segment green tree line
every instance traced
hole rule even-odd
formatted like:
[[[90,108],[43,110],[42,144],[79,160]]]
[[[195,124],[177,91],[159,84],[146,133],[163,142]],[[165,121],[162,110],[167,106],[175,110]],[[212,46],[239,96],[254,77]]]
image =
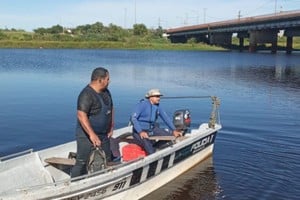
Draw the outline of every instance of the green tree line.
[[[161,26],[156,29],[149,29],[143,24],[134,24],[132,29],[123,29],[122,27],[112,24],[105,26],[101,22],[97,22],[93,24],[80,25],[74,28],[67,28],[60,25],[55,25],[49,28],[45,28],[41,27],[33,30],[33,32],[27,32],[23,30],[10,29],[0,29],[0,40],[6,40],[29,41],[105,41],[124,42],[134,39],[140,41],[148,42],[156,40],[167,42],[169,41],[165,38],[163,38],[163,30]]]
[[[41,27],[33,30],[33,32],[28,32],[23,30],[11,29],[0,29],[0,48],[104,48],[139,49],[153,49],[160,50],[164,49],[173,50],[224,50],[223,48],[200,43],[189,42],[188,44],[173,44],[167,38],[163,36],[164,31],[162,27],[152,28],[148,28],[143,24],[134,24],[132,28],[126,29],[116,25],[112,24],[105,26],[100,21],[93,24],[80,25],[74,28],[70,28],[57,25],[47,28]]]

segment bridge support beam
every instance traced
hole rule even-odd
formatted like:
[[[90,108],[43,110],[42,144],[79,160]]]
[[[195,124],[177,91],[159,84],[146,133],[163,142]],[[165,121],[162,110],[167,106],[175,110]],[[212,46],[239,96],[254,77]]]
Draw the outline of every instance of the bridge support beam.
[[[232,42],[232,33],[227,33],[221,32],[223,33],[213,33],[209,35],[209,40],[210,44],[215,45],[227,46],[231,46]]]
[[[277,44],[278,30],[260,30],[256,31],[250,31],[250,38],[249,51],[251,52],[255,52],[257,47],[257,44],[261,44],[270,43],[272,44],[271,48],[271,52],[274,53],[276,53],[277,49]]]

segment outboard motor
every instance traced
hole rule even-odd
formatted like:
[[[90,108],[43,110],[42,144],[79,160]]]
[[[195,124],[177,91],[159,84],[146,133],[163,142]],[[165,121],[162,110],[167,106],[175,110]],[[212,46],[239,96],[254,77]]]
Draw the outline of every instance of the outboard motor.
[[[177,130],[182,130],[184,134],[189,128],[191,123],[191,119],[190,112],[188,109],[182,109],[180,110],[175,111],[173,117],[173,121],[174,125]]]

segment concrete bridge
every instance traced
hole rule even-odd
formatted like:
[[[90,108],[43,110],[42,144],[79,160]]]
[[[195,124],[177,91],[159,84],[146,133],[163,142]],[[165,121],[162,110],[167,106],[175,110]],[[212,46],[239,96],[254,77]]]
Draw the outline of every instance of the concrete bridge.
[[[289,55],[293,49],[293,37],[300,36],[300,10],[296,10],[294,11],[288,11],[271,14],[230,20],[182,27],[169,29],[166,32],[172,43],[186,43],[190,38],[195,38],[197,42],[205,42],[212,45],[217,45],[230,47],[232,44],[232,37],[235,33],[239,39],[239,46],[240,50],[244,49],[244,39],[249,38],[249,52],[256,52],[258,44],[262,44],[271,43],[271,52],[275,54],[278,49],[277,43],[279,31],[283,31],[286,38],[286,51]]]

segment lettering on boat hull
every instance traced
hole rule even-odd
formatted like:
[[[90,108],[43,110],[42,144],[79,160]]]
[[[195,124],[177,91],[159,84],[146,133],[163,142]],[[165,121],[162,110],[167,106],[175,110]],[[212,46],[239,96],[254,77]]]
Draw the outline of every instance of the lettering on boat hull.
[[[198,140],[191,144],[181,149],[176,151],[174,161],[173,165],[181,161],[198,152],[204,149],[210,145],[214,143],[215,138],[216,134],[216,132],[214,132],[214,133]]]
[[[107,186],[101,187],[100,188],[96,187],[96,188],[91,190],[90,188],[85,190],[81,191],[79,195],[77,191],[77,194],[69,195],[66,197],[65,197],[61,199],[68,200],[74,200],[91,199],[89,198],[96,199],[100,199],[110,195],[121,191],[125,189],[129,188],[129,184],[130,182],[131,176],[127,176],[121,180],[115,182]]]

